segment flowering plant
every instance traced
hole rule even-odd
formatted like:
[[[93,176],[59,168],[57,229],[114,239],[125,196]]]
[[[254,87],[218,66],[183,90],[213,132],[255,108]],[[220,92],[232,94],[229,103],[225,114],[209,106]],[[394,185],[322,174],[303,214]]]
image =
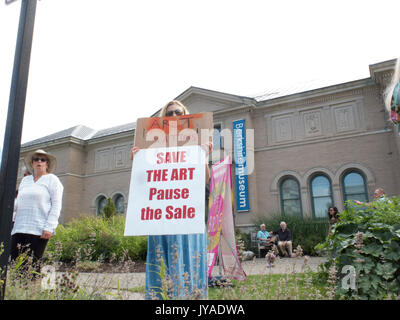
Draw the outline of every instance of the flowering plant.
[[[332,229],[331,233],[324,242],[318,245],[317,249],[325,252],[329,257],[326,263],[322,265],[320,275],[326,278],[331,268],[335,267],[337,274],[336,293],[335,297],[341,299],[368,299],[377,300],[400,297],[400,197],[391,197],[389,200],[373,201],[369,206],[355,205],[349,200],[346,204],[346,210],[340,213],[339,221]]]
[[[274,267],[274,263],[276,259],[276,256],[272,250],[271,250],[266,254],[265,258],[267,263],[268,268]]]

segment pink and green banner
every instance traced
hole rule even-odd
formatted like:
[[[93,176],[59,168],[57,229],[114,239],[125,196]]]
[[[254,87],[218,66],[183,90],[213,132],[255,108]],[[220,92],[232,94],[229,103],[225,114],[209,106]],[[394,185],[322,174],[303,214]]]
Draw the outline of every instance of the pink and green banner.
[[[229,156],[211,167],[210,188],[209,209],[208,220],[208,233],[207,237],[208,243],[207,249],[208,265],[208,276],[211,277],[213,268],[218,258],[220,264],[224,270],[225,276],[242,280],[246,280],[246,275],[243,270],[239,261],[235,238],[232,208],[232,185],[230,157]]]

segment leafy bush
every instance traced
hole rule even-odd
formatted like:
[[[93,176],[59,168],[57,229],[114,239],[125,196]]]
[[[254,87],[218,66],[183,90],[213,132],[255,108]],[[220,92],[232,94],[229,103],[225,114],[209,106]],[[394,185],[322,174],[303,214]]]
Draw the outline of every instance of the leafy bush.
[[[126,259],[137,260],[145,260],[147,249],[147,237],[124,237],[124,230],[125,218],[122,216],[115,216],[108,219],[104,219],[100,217],[85,216],[79,219],[75,219],[65,225],[59,225],[55,235],[50,240],[46,250],[47,254],[53,255],[62,262],[70,262],[78,260],[100,261],[109,262],[115,260],[122,260]]]
[[[319,253],[314,249],[317,244],[325,240],[328,233],[329,224],[327,219],[315,219],[306,217],[306,218],[294,216],[283,216],[280,214],[275,214],[264,218],[253,221],[256,226],[255,232],[259,230],[259,225],[264,223],[268,232],[276,230],[280,228],[280,222],[285,221],[289,230],[290,230],[292,235],[293,249],[295,249],[299,245],[301,246],[305,255],[310,255],[314,256]]]
[[[117,214],[117,210],[113,200],[110,198],[108,198],[107,201],[107,203],[103,209],[102,213],[103,218],[107,219],[111,219],[111,218],[116,216]]]
[[[242,249],[248,250],[246,249],[251,247],[251,243],[250,234],[248,234],[244,232],[242,232],[239,228],[235,228],[235,233],[236,245],[237,243],[237,246],[239,241],[243,241],[243,244],[244,248]]]
[[[335,269],[337,276],[336,298],[353,299],[373,299],[400,298],[400,197],[394,197],[384,201],[375,201],[365,207],[361,207],[348,202],[346,210],[340,214],[340,220],[334,227],[330,236],[322,243],[316,247],[321,250],[325,250],[331,256],[322,268],[321,275],[327,274],[330,269]],[[356,271],[353,288],[346,272],[342,271],[350,268]]]

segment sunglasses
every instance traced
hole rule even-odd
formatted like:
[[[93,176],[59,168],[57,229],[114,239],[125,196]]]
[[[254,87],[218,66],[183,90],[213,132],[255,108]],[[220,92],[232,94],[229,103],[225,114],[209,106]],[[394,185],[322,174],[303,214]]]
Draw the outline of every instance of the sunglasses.
[[[176,110],[171,111],[167,111],[166,113],[167,118],[168,117],[174,115],[172,114],[176,113],[174,114],[178,116],[183,115],[183,110],[179,109]]]
[[[39,162],[37,161],[46,162],[49,160],[47,158],[41,157],[36,157],[32,159],[34,162]]]

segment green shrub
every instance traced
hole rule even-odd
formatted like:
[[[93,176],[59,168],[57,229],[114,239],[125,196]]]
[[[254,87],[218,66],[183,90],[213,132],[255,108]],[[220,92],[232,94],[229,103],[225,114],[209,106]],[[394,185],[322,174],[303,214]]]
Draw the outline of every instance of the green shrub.
[[[125,259],[140,260],[145,260],[147,249],[147,237],[124,237],[125,216],[115,216],[105,220],[101,217],[86,216],[79,219],[75,219],[65,225],[59,225],[55,234],[50,240],[47,249],[47,254],[54,256],[62,262],[70,262],[78,260],[100,261],[109,262],[113,260],[121,260]]]
[[[107,203],[103,209],[102,213],[101,213],[103,218],[107,219],[111,219],[111,218],[116,216],[117,214],[117,210],[113,200],[110,198],[108,198],[107,201]]]
[[[320,250],[326,250],[330,257],[322,267],[321,278],[325,277],[330,270],[335,270],[337,277],[336,297],[344,299],[373,299],[400,298],[400,197],[394,197],[385,201],[374,201],[370,206],[360,207],[348,202],[345,211],[340,214],[340,220],[334,227],[330,236],[322,243],[316,247]],[[343,270],[348,269],[349,266],[355,269],[355,286],[351,287],[347,273],[342,274]]]
[[[251,242],[250,234],[248,234],[244,232],[242,232],[239,228],[235,228],[235,236],[237,246],[239,240],[243,241],[244,250],[250,250]]]
[[[254,231],[258,231],[261,224],[264,223],[268,232],[276,230],[280,228],[280,222],[285,221],[289,230],[290,230],[292,235],[293,249],[295,249],[299,244],[303,250],[303,254],[313,256],[318,254],[315,248],[317,244],[325,240],[328,233],[329,224],[328,219],[320,219],[306,218],[294,216],[283,216],[280,214],[274,214],[267,217],[254,220],[255,227]]]

